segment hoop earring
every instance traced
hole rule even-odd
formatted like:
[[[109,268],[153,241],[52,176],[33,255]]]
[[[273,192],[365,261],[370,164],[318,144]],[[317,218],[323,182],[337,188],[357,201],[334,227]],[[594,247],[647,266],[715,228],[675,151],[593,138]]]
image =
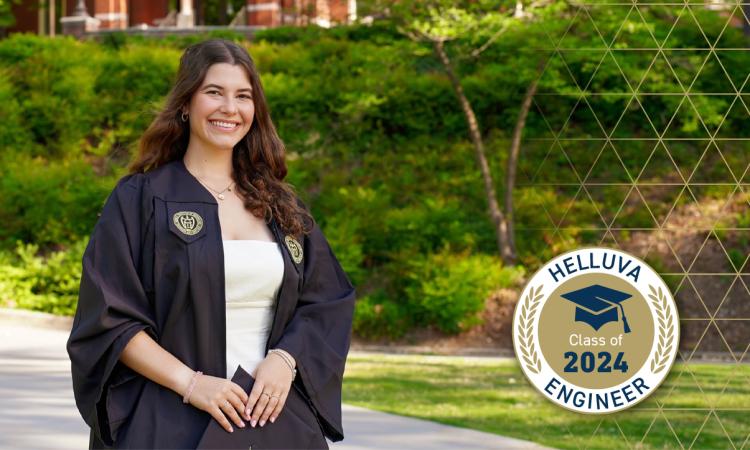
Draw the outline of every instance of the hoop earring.
[[[188,113],[187,115],[184,111],[181,115],[181,119],[183,122],[187,122],[188,120]]]

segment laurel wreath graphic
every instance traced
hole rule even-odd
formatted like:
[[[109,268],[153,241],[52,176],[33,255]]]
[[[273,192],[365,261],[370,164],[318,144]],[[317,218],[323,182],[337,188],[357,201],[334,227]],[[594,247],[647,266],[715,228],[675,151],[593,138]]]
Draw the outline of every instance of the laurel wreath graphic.
[[[527,369],[531,372],[536,374],[541,371],[541,365],[533,339],[534,333],[533,318],[540,303],[542,296],[541,292],[543,286],[541,285],[535,289],[531,287],[528,295],[524,298],[519,316],[518,327],[519,345],[523,360]]]
[[[674,330],[673,316],[670,311],[670,306],[660,286],[658,290],[653,286],[649,285],[651,293],[648,296],[656,309],[659,325],[658,327],[659,331],[657,350],[651,362],[650,366],[653,373],[657,373],[665,369],[667,364],[674,340]]]

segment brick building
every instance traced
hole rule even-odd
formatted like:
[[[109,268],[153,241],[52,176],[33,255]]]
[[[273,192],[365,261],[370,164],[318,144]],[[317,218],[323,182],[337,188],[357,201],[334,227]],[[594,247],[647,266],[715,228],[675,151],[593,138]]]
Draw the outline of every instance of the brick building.
[[[173,28],[182,29],[205,25],[228,25],[233,26],[272,27],[284,25],[299,25],[316,24],[327,27],[352,21],[356,15],[356,0],[223,0],[24,0],[19,4],[13,4],[12,9],[16,23],[5,32],[29,32],[51,35],[67,32],[71,23],[79,23],[86,16],[85,31],[161,28]],[[204,13],[206,6],[225,8],[220,15],[226,22],[207,23]]]

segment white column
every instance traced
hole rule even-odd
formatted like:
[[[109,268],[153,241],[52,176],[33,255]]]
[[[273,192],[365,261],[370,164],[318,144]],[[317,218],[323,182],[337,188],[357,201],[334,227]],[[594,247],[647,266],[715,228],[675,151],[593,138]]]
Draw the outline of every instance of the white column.
[[[330,10],[328,0],[317,0],[315,14],[316,12],[315,23],[320,26],[327,28],[331,27],[330,14]]]
[[[180,0],[180,4],[181,8],[180,12],[177,18],[177,28],[191,28],[195,26],[195,20],[193,10],[192,0]]]
[[[356,0],[348,0],[348,21],[349,23],[353,23],[356,21],[357,17],[357,4]]]

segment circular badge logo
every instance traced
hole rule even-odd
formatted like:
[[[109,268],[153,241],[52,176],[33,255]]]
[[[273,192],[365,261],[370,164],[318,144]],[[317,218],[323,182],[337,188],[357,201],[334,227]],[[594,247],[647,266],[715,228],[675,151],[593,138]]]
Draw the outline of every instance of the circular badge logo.
[[[300,264],[303,258],[303,252],[302,247],[298,241],[293,237],[289,235],[285,235],[285,242],[295,263]]]
[[[199,214],[191,211],[181,211],[173,214],[173,222],[179,231],[186,235],[191,236],[198,234],[203,226],[203,219]]]
[[[673,298],[665,283],[653,269],[640,259],[621,251],[605,248],[586,248],[563,254],[549,261],[533,276],[524,289],[515,310],[513,325],[514,348],[523,371],[534,387],[555,404],[577,412],[598,414],[615,412],[629,408],[653,393],[667,375],[676,357],[679,338],[679,319]]]

